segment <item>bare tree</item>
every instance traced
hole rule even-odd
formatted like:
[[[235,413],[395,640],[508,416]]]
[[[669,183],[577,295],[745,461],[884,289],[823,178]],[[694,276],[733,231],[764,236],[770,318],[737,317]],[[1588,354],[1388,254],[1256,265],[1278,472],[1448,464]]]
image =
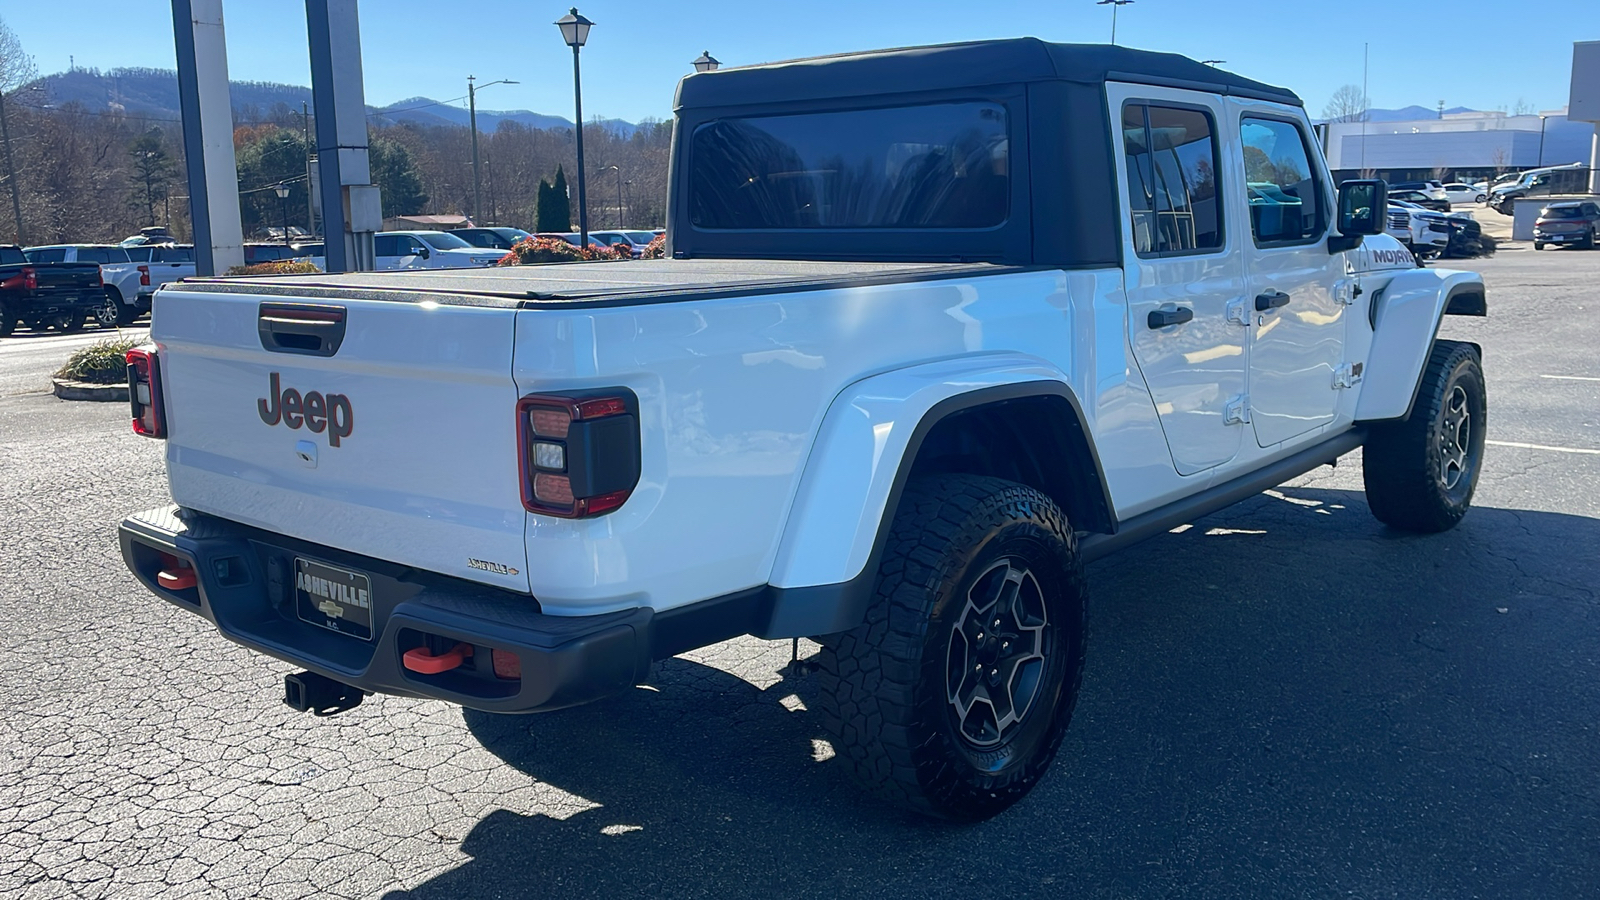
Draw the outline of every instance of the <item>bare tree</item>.
[[[17,173],[13,159],[11,141],[4,100],[4,94],[33,79],[36,74],[32,58],[24,53],[21,43],[13,31],[0,18],[0,141],[4,146],[4,158],[14,221],[14,236],[18,243],[22,241],[23,229]]]
[[[1524,98],[1519,97],[1513,106],[1511,111],[1511,115],[1516,116],[1530,115],[1535,113],[1535,106]]]
[[[1494,171],[1494,175],[1499,176],[1505,169],[1509,161],[1509,153],[1505,147],[1501,146],[1494,148],[1491,154],[1491,163]]]
[[[1323,119],[1332,122],[1358,122],[1368,119],[1368,100],[1359,85],[1347,84],[1338,89],[1323,108]]]

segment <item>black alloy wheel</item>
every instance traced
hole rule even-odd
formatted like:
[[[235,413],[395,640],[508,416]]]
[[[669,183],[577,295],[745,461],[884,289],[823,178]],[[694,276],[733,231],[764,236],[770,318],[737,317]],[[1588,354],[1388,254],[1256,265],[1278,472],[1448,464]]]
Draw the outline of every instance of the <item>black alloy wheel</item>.
[[[818,657],[822,712],[838,757],[865,788],[898,807],[941,818],[973,822],[992,817],[1024,797],[1047,771],[1069,723],[1081,680],[1084,656],[1086,592],[1075,536],[1064,514],[1049,497],[1027,486],[995,478],[966,475],[934,475],[915,479],[903,492],[879,566],[876,593],[863,624],[843,634],[827,636]]]

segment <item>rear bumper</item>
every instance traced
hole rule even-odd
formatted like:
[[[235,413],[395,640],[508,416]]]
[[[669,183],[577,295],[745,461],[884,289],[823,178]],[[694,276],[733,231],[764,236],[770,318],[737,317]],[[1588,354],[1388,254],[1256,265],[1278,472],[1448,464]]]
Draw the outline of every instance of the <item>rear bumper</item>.
[[[15,313],[25,318],[43,317],[96,310],[105,304],[105,295],[102,289],[85,289],[81,291],[40,292],[13,300]]]
[[[627,689],[646,678],[651,660],[683,650],[663,642],[653,613],[647,607],[582,618],[542,615],[535,599],[275,535],[170,505],[136,514],[122,521],[118,534],[125,563],[142,584],[161,597],[212,622],[229,640],[368,692],[441,699],[492,712],[530,712],[578,705]],[[364,572],[371,581],[372,640],[359,639],[299,619],[292,575],[296,556]],[[474,653],[458,670],[423,675],[406,669],[401,658],[407,650],[426,646],[439,653],[460,641],[473,645]],[[173,591],[157,583],[163,553],[189,563],[196,572],[196,586]],[[491,648],[518,654],[521,677],[515,680],[497,678],[491,665]],[[721,609],[737,619],[757,612],[763,597],[759,591]]]

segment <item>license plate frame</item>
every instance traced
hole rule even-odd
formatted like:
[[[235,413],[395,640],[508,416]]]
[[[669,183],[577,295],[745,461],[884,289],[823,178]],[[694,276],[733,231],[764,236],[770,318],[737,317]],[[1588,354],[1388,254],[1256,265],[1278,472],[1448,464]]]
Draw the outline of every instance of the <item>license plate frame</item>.
[[[367,641],[373,640],[371,577],[365,573],[325,563],[318,560],[296,556],[294,560],[295,607],[300,620],[348,636]]]

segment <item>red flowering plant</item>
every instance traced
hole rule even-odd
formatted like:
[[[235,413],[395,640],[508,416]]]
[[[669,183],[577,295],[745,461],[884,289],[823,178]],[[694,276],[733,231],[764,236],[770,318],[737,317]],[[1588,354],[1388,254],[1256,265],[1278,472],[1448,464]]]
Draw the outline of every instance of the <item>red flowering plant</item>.
[[[665,247],[666,239],[665,234],[655,236],[646,247],[642,253],[641,259],[659,259],[665,257]]]
[[[631,248],[621,245],[606,246],[592,241],[588,248],[583,251],[583,258],[590,260],[613,260],[632,259]]]
[[[580,249],[560,238],[539,237],[529,236],[516,243],[496,265],[501,266],[511,266],[543,263],[577,261],[587,258]]]

